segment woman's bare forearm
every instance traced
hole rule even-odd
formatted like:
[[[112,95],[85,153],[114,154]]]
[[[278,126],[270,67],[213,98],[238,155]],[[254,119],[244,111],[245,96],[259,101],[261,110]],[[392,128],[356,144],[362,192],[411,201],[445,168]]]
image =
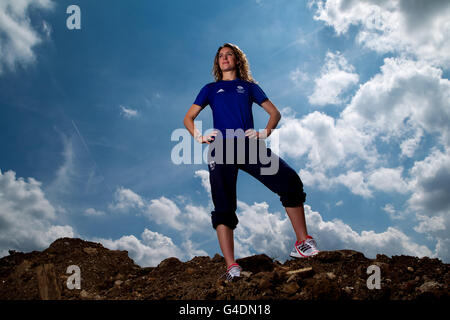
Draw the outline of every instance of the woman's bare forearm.
[[[267,134],[268,137],[277,126],[281,118],[281,116],[280,112],[275,112],[271,114],[265,129]]]
[[[183,122],[186,128],[194,138],[195,140],[199,141],[199,138],[200,140],[202,136],[200,132],[195,126],[194,119],[193,119],[189,117],[185,117]]]

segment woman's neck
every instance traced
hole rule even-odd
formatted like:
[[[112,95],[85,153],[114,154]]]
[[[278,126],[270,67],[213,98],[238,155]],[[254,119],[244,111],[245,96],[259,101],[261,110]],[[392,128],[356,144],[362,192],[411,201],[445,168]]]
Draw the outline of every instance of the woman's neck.
[[[231,71],[227,71],[223,72],[222,76],[222,80],[225,81],[229,81],[236,80],[237,78],[237,74],[236,70],[229,70]]]

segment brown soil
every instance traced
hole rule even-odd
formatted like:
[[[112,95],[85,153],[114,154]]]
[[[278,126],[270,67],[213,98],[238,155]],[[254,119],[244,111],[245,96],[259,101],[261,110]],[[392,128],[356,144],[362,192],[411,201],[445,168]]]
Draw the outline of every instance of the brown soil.
[[[390,258],[385,255],[377,255],[376,259],[368,259],[360,252],[349,250],[324,251],[312,258],[287,261],[283,264],[263,254],[237,260],[244,271],[240,279],[230,282],[225,280],[224,258],[217,254],[213,257],[196,257],[189,261],[182,262],[176,258],[165,259],[156,267],[141,268],[130,259],[126,251],[110,250],[105,248],[100,244],[72,238],[63,238],[55,241],[43,252],[34,251],[29,253],[13,252],[9,255],[0,259],[0,300],[35,299],[88,299],[105,300],[178,299],[201,300],[231,299],[248,300],[258,299],[285,300],[414,300],[418,299],[449,300],[449,285],[450,281],[449,264],[442,263],[439,259],[421,258],[406,256],[394,256]],[[371,274],[366,273],[369,265],[377,265],[381,272],[381,289],[368,289],[367,280]],[[77,265],[81,272],[81,289],[68,289],[67,280],[72,274],[66,272],[70,265]]]

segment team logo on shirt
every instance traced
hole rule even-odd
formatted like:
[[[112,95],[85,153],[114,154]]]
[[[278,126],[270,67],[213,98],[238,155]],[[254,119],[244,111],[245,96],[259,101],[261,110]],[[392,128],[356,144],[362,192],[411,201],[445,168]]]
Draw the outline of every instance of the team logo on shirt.
[[[218,93],[225,92],[225,90],[223,90],[222,88],[220,89],[215,93]]]
[[[244,93],[245,91],[245,89],[241,86],[237,86],[236,91],[239,93]]]

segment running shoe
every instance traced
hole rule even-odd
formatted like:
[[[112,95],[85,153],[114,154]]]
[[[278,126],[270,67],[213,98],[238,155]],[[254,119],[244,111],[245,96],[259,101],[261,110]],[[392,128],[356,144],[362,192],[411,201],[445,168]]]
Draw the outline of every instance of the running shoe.
[[[241,273],[242,269],[237,263],[235,263],[231,265],[227,268],[226,277],[227,281],[231,281],[235,278],[239,278]]]
[[[296,242],[292,251],[290,254],[291,257],[298,258],[305,258],[310,257],[315,255],[320,251],[317,249],[317,245],[316,242],[312,237],[308,235],[306,239],[300,242],[296,241]]]

